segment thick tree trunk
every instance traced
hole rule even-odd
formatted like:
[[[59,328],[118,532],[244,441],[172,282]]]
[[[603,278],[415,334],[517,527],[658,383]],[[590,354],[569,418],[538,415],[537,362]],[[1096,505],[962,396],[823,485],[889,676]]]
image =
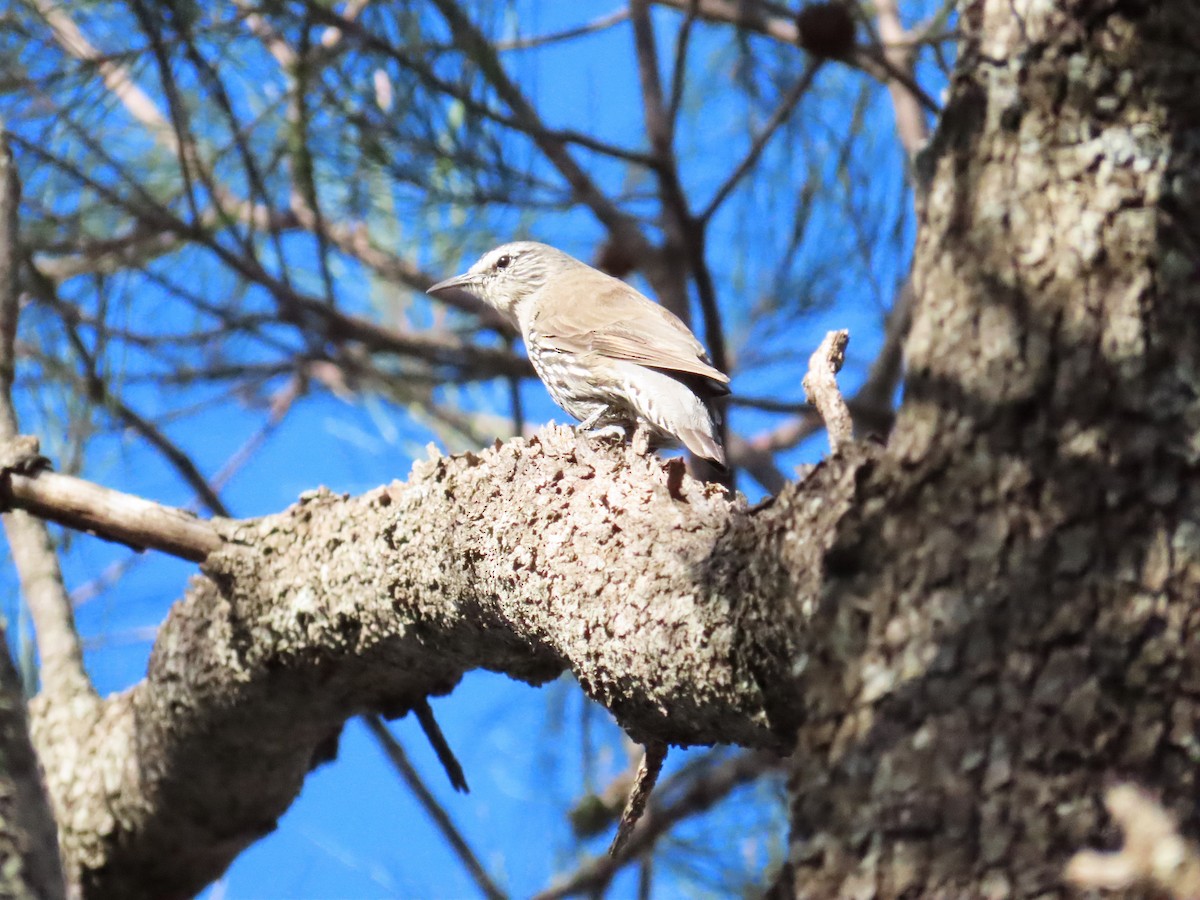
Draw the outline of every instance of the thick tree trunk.
[[[906,396],[891,443],[826,561],[838,575],[825,591],[830,654],[805,687],[810,716],[794,758],[791,862],[778,887],[799,897],[1047,896],[1066,891],[1061,869],[1074,850],[1120,842],[1099,801],[1112,778],[1133,780],[1155,791],[1194,830],[1200,719],[1200,401],[1200,15],[1194,2],[1021,2],[982,0],[961,7],[962,51],[938,134],[918,167],[925,178],[914,277],[916,300]]]

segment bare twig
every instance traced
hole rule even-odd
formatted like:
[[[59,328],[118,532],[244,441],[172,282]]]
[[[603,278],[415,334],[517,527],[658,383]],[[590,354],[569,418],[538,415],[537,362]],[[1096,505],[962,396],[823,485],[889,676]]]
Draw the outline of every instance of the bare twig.
[[[629,16],[629,9],[622,8],[582,25],[543,35],[537,35],[505,41],[497,41],[494,45],[497,50],[503,52],[507,51],[532,49],[597,33],[624,22]]]
[[[707,223],[730,195],[739,182],[753,167],[780,126],[785,123],[798,102],[808,90],[824,60],[814,58],[810,61],[805,70],[780,101],[765,124],[752,141],[747,153],[721,185],[699,216],[700,221]]]
[[[759,5],[733,0],[698,0],[698,15],[706,21],[733,24],[741,28],[793,45],[799,43],[799,33],[794,17],[785,17],[766,10]],[[907,72],[895,67],[880,48],[873,46],[858,46],[842,61],[883,83],[899,81],[926,110],[937,112],[938,106]],[[688,12],[696,0],[653,0],[657,4]]]
[[[43,684],[49,696],[63,699],[95,694],[84,669],[82,651],[62,573],[46,525],[15,509],[4,516],[4,526],[21,585],[23,596],[35,623]],[[18,239],[18,212],[20,188],[15,164],[6,137],[0,149],[0,316],[0,443],[11,446],[20,433],[12,394],[16,365],[14,344],[19,312],[18,266],[21,255]]]
[[[780,758],[768,751],[744,752],[711,770],[690,779],[678,798],[669,802],[653,801],[617,857],[605,855],[591,859],[553,887],[536,895],[535,900],[553,900],[583,894],[594,895],[600,893],[623,867],[632,861],[644,857],[659,839],[680,821],[707,811],[737,788],[752,781],[780,765]],[[658,793],[669,793],[672,784],[668,782]]]
[[[136,548],[150,548],[196,562],[202,561],[223,543],[214,525],[183,510],[165,506],[70,476],[44,471],[31,476],[10,470],[0,494],[0,503],[58,523]],[[37,622],[44,677],[49,678],[48,648],[42,646],[42,622]],[[69,620],[70,604],[66,592],[62,590],[62,600],[66,610],[59,615]],[[56,659],[66,653],[65,649],[54,651]],[[36,620],[39,612],[30,605]],[[75,648],[78,652],[78,638],[74,637]]]
[[[609,849],[609,856],[616,858],[628,842],[633,830],[643,815],[646,805],[656,783],[666,756],[668,748],[664,742],[652,741],[647,743],[627,802],[621,816],[616,833]]]
[[[912,290],[907,283],[899,294],[886,320],[883,345],[870,368],[865,382],[847,403],[857,429],[862,433],[886,436],[894,420],[892,409],[894,395],[903,373],[903,347],[911,322]],[[819,431],[823,424],[821,416],[811,404],[778,403],[765,398],[735,397],[731,403],[772,411],[797,413],[796,417],[765,433],[748,439],[732,436],[728,450],[731,462],[746,471],[770,493],[777,493],[789,480],[774,462],[774,453],[793,447]]]
[[[1180,836],[1175,822],[1157,801],[1138,788],[1128,784],[1121,784],[1110,789],[1105,796],[1105,806],[1125,835],[1125,845],[1117,852],[1080,851],[1070,861],[1065,872],[1066,880],[1086,890],[1105,890],[1127,892],[1139,885],[1152,885],[1181,900],[1192,900],[1200,895],[1200,852]]]
[[[413,711],[424,733],[429,741],[453,788],[457,791],[469,793],[469,788],[462,767],[449,745],[426,698],[413,706]]]
[[[503,900],[507,896],[492,880],[469,845],[444,808],[437,800],[423,781],[402,747],[378,715],[365,716],[365,723],[396,770],[454,851],[485,897],[491,900]]]
[[[674,128],[683,101],[687,58],[690,39],[698,14],[698,0],[692,0],[691,5],[680,26],[677,34],[670,88],[670,98],[668,106],[668,118]]]
[[[832,452],[836,452],[852,439],[853,423],[849,410],[836,382],[836,376],[844,361],[844,352],[849,339],[848,330],[830,331],[810,358],[808,372],[802,382],[808,398],[817,409],[826,425]]]
[[[19,679],[0,623],[0,750],[5,761],[0,770],[0,847],[6,863],[0,875],[0,893],[10,896],[62,898],[65,887],[53,818],[30,738],[29,727]],[[83,667],[81,647],[56,554],[45,525],[23,512],[4,514],[4,527],[25,600],[35,621],[44,684],[49,696],[64,703],[75,699],[97,701],[96,695]],[[15,377],[15,338],[19,307],[18,267],[20,256],[18,229],[20,182],[6,134],[0,125],[0,440],[11,442],[17,438],[17,420],[11,392]]]
[[[900,79],[890,79],[887,84],[895,115],[897,134],[901,144],[910,157],[916,154],[925,144],[928,138],[928,128],[925,111],[918,97]],[[906,46],[905,41],[907,34],[901,22],[897,0],[877,0],[875,7],[883,55],[895,69],[905,73],[912,79],[912,46]]]

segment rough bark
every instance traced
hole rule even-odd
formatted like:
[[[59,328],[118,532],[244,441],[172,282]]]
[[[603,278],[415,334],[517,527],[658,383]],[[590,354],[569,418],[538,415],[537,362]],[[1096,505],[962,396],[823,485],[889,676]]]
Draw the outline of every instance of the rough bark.
[[[680,463],[638,457],[631,449],[588,445],[566,428],[485,452],[417,464],[410,479],[353,499],[317,492],[280,516],[223,524],[226,540],[161,628],[144,682],[95,706],[70,708],[36,703],[34,734],[47,772],[68,864],[88,897],[185,897],[218,875],[240,850],[269,830],[297,793],[308,770],[332,754],[344,719],[365,711],[401,714],[427,695],[445,693],[470,669],[484,668],[537,684],[569,668],[589,694],[607,706],[636,740],[686,744],[727,742],[786,751],[804,712],[798,685],[806,659],[804,622],[818,606],[825,538],[850,506],[873,453],[853,447],[769,504],[752,508],[686,476]]]
[[[792,848],[779,893],[805,897],[1022,897],[1066,894],[1061,870],[1074,849],[1120,842],[1099,801],[1109,779],[1129,778],[1158,793],[1195,834],[1200,680],[1200,476],[1200,280],[1197,266],[1200,211],[1200,20],[1194,3],[1082,2],[1060,4],[982,0],[961,7],[962,52],[939,130],[919,169],[926,179],[913,281],[916,299],[905,401],[885,456],[862,487],[859,520],[831,550],[838,576],[824,587],[833,598],[827,628],[827,679],[806,682],[808,712],[792,767]]]

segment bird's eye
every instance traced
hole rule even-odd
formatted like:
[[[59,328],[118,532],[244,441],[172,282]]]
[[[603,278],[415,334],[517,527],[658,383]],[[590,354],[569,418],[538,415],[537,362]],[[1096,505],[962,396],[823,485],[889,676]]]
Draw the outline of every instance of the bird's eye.
[[[504,269],[508,268],[512,261],[511,255],[503,255],[496,260],[495,267],[498,269]]]

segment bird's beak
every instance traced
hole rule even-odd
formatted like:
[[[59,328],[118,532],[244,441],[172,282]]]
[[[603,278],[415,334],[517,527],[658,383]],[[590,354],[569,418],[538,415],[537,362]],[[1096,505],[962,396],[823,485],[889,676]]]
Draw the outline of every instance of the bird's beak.
[[[426,294],[433,294],[452,289],[468,289],[474,285],[477,277],[470,273],[465,273],[444,280],[433,285],[426,289]]]

